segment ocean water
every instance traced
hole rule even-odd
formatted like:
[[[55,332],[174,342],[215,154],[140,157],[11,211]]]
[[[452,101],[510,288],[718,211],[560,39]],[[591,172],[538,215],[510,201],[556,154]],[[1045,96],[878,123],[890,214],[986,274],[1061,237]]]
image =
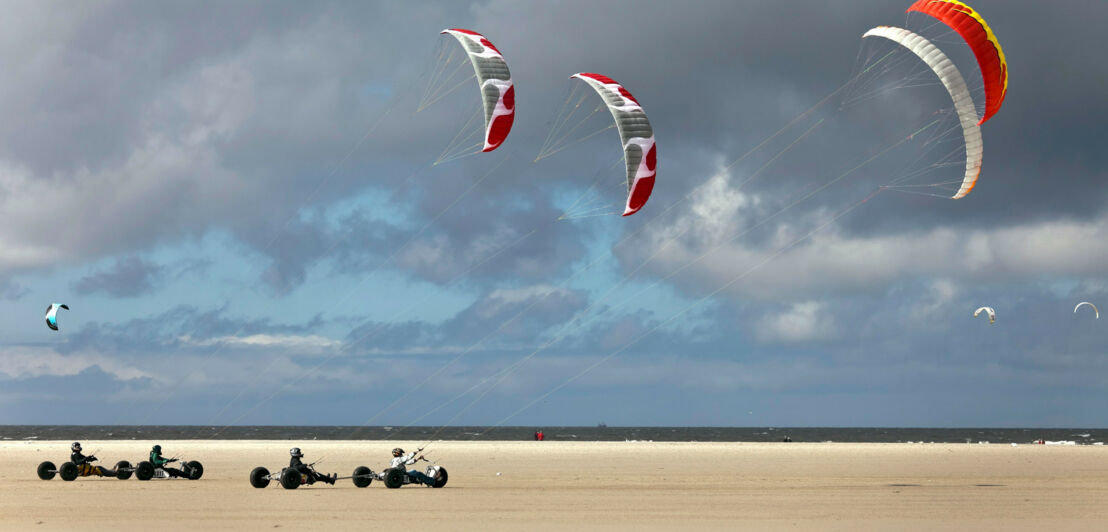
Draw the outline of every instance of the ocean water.
[[[1026,443],[1037,441],[1071,441],[1081,445],[1108,442],[1108,429],[1014,428],[952,428],[762,427],[498,427],[421,427],[277,426],[84,426],[0,425],[0,440],[202,440],[206,439],[307,441],[312,440],[395,440],[516,441],[533,439],[535,431],[542,430],[548,441],[624,441],[781,442],[787,437],[794,442],[849,442]]]

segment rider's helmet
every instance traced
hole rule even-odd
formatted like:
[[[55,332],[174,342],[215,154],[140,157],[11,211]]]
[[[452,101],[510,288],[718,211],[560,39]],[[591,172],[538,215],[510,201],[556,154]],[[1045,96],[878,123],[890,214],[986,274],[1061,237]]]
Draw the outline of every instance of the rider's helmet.
[[[395,457],[399,457],[403,455],[405,451],[401,448],[397,447],[392,450],[392,455]]]
[[[291,449],[290,450],[290,455],[294,457],[302,457],[303,455],[299,447],[295,447]]]
[[[153,452],[157,453],[161,453],[161,446],[159,445],[154,445],[152,449]]]
[[[71,446],[71,450],[75,452],[78,452],[82,450],[81,444],[78,442],[73,442]]]

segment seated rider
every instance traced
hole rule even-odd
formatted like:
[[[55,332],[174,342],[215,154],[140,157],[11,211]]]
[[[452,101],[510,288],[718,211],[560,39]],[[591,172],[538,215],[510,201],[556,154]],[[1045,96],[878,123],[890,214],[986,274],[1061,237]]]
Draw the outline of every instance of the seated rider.
[[[290,450],[291,459],[289,467],[298,471],[303,475],[307,476],[309,485],[318,480],[333,485],[337,479],[337,474],[326,475],[318,473],[308,465],[303,463],[300,459],[304,456],[299,447],[295,447]]]
[[[170,459],[164,458],[161,454],[161,445],[154,445],[150,453],[150,462],[156,467],[161,468],[174,478],[178,478],[186,476],[182,470],[168,466],[167,464],[178,461],[176,458]]]
[[[71,446],[71,462],[78,466],[79,475],[84,476],[94,475],[99,476],[116,477],[116,472],[101,466],[92,465],[92,462],[98,461],[95,456],[86,456],[81,453],[82,449],[80,442],[74,442]]]
[[[398,447],[392,450],[392,454],[393,458],[390,466],[391,468],[404,470],[406,466],[411,465],[420,460],[427,460],[423,457],[415,458],[418,451],[409,454],[405,454],[403,449]],[[435,480],[431,477],[423,473],[415,470],[406,471],[407,475],[414,480],[427,486],[433,486]]]

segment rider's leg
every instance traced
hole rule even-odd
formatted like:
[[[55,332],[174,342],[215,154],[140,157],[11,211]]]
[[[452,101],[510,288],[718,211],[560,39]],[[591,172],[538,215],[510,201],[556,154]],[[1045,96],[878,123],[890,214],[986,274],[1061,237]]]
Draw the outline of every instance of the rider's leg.
[[[414,479],[423,484],[430,486],[434,484],[434,479],[423,473],[416,470],[411,470],[406,473]]]

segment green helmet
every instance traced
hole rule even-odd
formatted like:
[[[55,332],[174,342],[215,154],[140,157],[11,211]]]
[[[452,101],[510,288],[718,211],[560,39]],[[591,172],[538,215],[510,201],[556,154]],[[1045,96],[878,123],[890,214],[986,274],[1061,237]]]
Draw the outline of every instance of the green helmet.
[[[152,449],[153,452],[157,453],[161,453],[161,446],[159,445],[154,445]]]

